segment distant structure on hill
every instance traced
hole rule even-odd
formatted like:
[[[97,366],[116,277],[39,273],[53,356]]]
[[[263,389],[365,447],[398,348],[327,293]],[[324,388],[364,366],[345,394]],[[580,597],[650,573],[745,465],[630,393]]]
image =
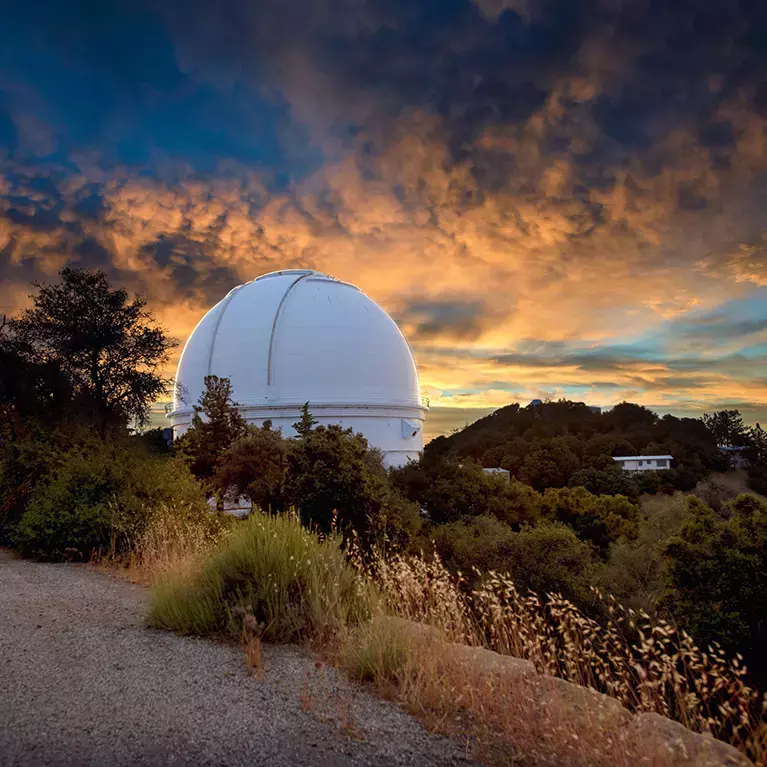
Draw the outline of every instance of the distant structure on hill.
[[[621,467],[625,471],[630,472],[653,471],[669,469],[673,458],[671,455],[663,455],[643,456],[618,456],[613,458]]]
[[[176,438],[190,428],[194,406],[204,389],[204,377],[214,375],[231,379],[233,398],[246,420],[257,425],[269,420],[287,436],[295,434],[291,425],[299,420],[304,402],[319,424],[338,424],[363,434],[372,446],[382,451],[386,465],[401,465],[418,457],[423,447],[422,427],[427,406],[421,396],[416,364],[406,339],[389,315],[355,286],[316,271],[299,269],[271,272],[233,289],[203,317],[186,343],[178,367],[171,422]]]
[[[509,482],[511,477],[510,471],[499,467],[494,467],[490,468],[483,468],[482,471],[487,474],[493,476],[499,477]]]
[[[729,465],[731,469],[741,469],[750,467],[750,463],[745,454],[747,448],[744,446],[719,446],[719,451],[723,453],[728,459]]]

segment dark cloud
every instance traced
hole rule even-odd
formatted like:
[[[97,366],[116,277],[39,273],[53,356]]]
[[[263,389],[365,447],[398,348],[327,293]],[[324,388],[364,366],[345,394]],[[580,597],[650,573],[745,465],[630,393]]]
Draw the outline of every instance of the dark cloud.
[[[10,307],[30,278],[52,279],[65,262],[106,269],[114,281],[149,294],[160,309],[184,306],[186,325],[234,284],[277,266],[313,266],[357,282],[391,311],[426,357],[429,380],[451,377],[430,360],[491,367],[464,376],[480,388],[507,389],[496,368],[513,367],[544,379],[539,386],[555,392],[558,367],[585,386],[593,378],[603,387],[725,389],[728,377],[742,386],[736,397],[767,397],[751,367],[764,357],[752,347],[766,327],[758,308],[733,308],[767,280],[767,42],[767,4],[760,0],[400,0],[174,0],[101,3],[43,1],[16,7],[0,28],[0,277]],[[471,399],[465,379],[443,387]]]
[[[204,305],[211,305],[215,303],[231,289],[241,283],[241,278],[232,268],[217,263],[215,254],[207,253],[205,247],[198,242],[179,234],[170,236],[162,236],[155,241],[142,247],[139,256],[146,264],[151,275],[159,273],[171,281],[180,298],[192,297]]]
[[[429,300],[421,298],[410,301],[395,317],[399,324],[412,329],[411,333],[414,338],[420,340],[427,340],[439,337],[471,340],[479,336],[488,318],[487,307],[480,301],[446,300]]]

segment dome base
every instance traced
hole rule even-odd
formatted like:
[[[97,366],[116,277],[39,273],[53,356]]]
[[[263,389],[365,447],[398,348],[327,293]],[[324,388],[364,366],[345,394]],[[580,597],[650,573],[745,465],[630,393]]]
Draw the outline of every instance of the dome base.
[[[371,447],[379,449],[383,453],[384,464],[387,468],[404,465],[409,460],[417,460],[423,449],[423,423],[426,408],[400,405],[357,405],[319,404],[309,403],[310,413],[319,425],[337,424],[343,428],[350,428],[366,437]],[[267,406],[239,405],[238,409],[248,423],[260,426],[267,420],[287,438],[297,435],[292,425],[300,420],[304,403]],[[192,407],[174,410],[169,415],[175,438],[182,436],[190,427],[194,413]]]

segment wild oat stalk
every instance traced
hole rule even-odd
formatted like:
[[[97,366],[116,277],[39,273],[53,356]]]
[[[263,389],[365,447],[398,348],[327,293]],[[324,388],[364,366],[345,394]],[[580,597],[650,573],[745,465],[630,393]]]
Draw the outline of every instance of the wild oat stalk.
[[[729,661],[720,647],[699,648],[688,633],[664,621],[651,619],[648,614],[624,608],[613,597],[594,590],[605,606],[607,620],[599,624],[559,594],[522,594],[509,576],[490,571],[480,575],[480,586],[467,593],[461,574],[451,576],[437,556],[430,562],[421,557],[377,557],[369,571],[383,596],[390,614],[439,628],[451,642],[481,645],[500,653],[530,660],[539,672],[556,676],[614,697],[630,710],[655,712],[678,721],[697,732],[707,732],[738,747],[758,763],[767,764],[767,696],[761,701],[757,692],[747,684],[747,673],[740,655]]]

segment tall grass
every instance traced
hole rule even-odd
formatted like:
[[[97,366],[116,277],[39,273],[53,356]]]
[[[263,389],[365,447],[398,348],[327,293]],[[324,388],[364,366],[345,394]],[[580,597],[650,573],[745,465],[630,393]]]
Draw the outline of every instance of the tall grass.
[[[556,685],[547,687],[543,704],[540,686],[523,675],[511,681],[478,666],[449,648],[458,645],[478,646],[531,662],[543,679],[559,678],[606,694],[632,712],[654,712],[735,745],[758,764],[767,765],[766,703],[748,684],[741,658],[728,660],[720,648],[699,649],[688,634],[643,612],[622,608],[614,598],[596,593],[604,602],[607,622],[596,623],[559,595],[521,594],[509,576],[491,572],[479,575],[479,586],[471,590],[436,558],[374,555],[372,564],[364,567],[335,534],[321,538],[302,527],[296,514],[274,516],[258,513],[211,538],[208,532],[169,518],[148,530],[141,543],[139,560],[156,569],[150,624],[187,633],[245,638],[245,622],[250,619],[249,640],[293,641],[313,638],[341,648],[342,662],[354,677],[373,681],[435,727],[450,730],[445,722],[457,722],[485,745],[489,761],[506,762],[521,752],[541,763],[610,765],[673,764],[669,753],[652,754],[632,740],[619,711],[607,710],[615,721],[588,717]]]
[[[254,513],[246,521],[236,524],[233,530],[205,560],[183,571],[160,580],[154,587],[149,621],[152,626],[203,635],[226,634],[238,639],[242,631],[242,615],[252,615],[261,627],[261,634],[265,640],[288,642],[308,638],[327,639],[338,633],[348,624],[355,624],[370,614],[370,590],[368,585],[347,562],[339,536],[328,536],[321,540],[303,527],[295,514],[273,515]]]
[[[371,574],[381,592],[388,614],[436,627],[450,642],[479,646],[532,662],[538,672],[585,686],[615,698],[630,711],[657,713],[677,721],[697,732],[707,733],[734,745],[761,764],[767,764],[767,695],[763,700],[747,682],[747,673],[740,656],[728,661],[720,647],[701,650],[687,633],[644,613],[622,608],[612,597],[596,594],[606,602],[607,624],[596,623],[559,595],[520,594],[510,577],[492,572],[484,574],[479,587],[467,593],[460,578],[449,573],[439,560],[397,557],[375,561]],[[389,636],[388,658],[397,657],[391,645],[404,640]],[[365,657],[366,651],[358,649],[355,657]],[[365,675],[375,677],[377,672],[368,670]],[[469,701],[466,693],[453,693]],[[406,675],[412,687],[413,672]],[[350,656],[350,668],[354,669],[354,656]],[[365,644],[358,635],[355,642]]]

